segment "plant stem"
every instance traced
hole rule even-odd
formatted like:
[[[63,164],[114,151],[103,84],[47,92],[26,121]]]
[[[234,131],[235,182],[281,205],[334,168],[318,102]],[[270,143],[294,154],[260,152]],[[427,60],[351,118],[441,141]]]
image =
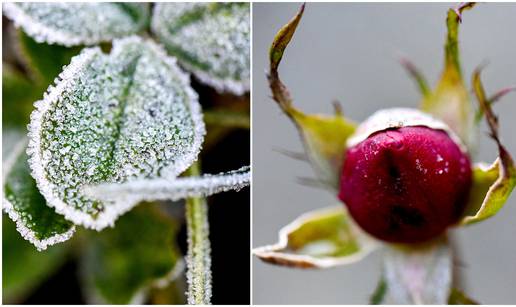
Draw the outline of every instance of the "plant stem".
[[[208,210],[205,198],[188,198],[186,201],[186,214],[188,250],[186,259],[187,261],[187,272],[188,290],[187,292],[188,304],[210,304],[211,294],[211,264],[208,217]],[[190,176],[198,176],[200,173],[199,161],[190,166],[189,173]]]
[[[249,114],[245,112],[228,110],[220,109],[213,109],[211,110],[206,110],[203,114],[204,120],[207,125],[211,125],[225,127],[246,129],[250,128]]]

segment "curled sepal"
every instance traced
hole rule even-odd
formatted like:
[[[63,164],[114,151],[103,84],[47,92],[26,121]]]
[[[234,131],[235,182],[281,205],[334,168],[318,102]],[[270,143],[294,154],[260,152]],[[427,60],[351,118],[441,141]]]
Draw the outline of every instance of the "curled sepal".
[[[214,175],[206,174],[202,176],[195,176],[176,178],[172,178],[142,179],[119,184],[115,183],[106,183],[95,186],[89,186],[85,187],[86,194],[108,201],[113,200],[126,203],[136,204],[142,201],[171,200],[173,201],[189,197],[206,197],[218,193],[233,190],[238,191],[250,184],[250,167],[246,166],[236,170]]]
[[[179,249],[176,243],[176,237],[180,226],[172,219],[160,211],[155,204],[143,204],[120,218],[116,226],[98,233],[90,233],[86,252],[82,257],[81,275],[86,284],[86,291],[88,299],[91,303],[130,304],[141,304],[145,302],[147,292],[153,287],[164,287],[182,273],[184,266]]]
[[[338,190],[339,174],[346,149],[346,140],[355,130],[356,125],[341,115],[340,107],[336,107],[336,113],[334,116],[320,115],[307,115],[295,108],[292,104],[292,99],[289,92],[280,79],[278,72],[278,68],[282,58],[285,49],[293,36],[295,31],[304,11],[304,3],[295,17],[277,32],[269,52],[270,62],[270,71],[268,75],[269,85],[271,89],[273,98],[279,105],[285,113],[295,124],[302,138],[309,160],[316,172],[319,178],[324,184]]]
[[[65,241],[72,237],[75,231],[75,226],[48,206],[44,198],[38,191],[35,180],[31,177],[28,162],[28,157],[26,153],[27,140],[24,137],[14,148],[5,162],[3,166],[3,209],[16,224],[16,228],[23,238],[33,244],[39,251],[44,250],[49,246]]]
[[[134,34],[142,30],[147,25],[149,17],[149,5],[145,3],[47,3],[25,2],[13,2],[3,4],[3,12],[8,18],[12,19],[16,27],[21,27],[23,31],[40,43],[57,44],[66,46],[91,45]]]
[[[30,167],[39,189],[49,205],[74,223],[99,230],[113,224],[117,217],[132,208],[134,204],[121,201],[104,201],[82,194],[83,185],[110,182],[122,182],[141,179],[173,178],[188,168],[197,158],[205,132],[198,97],[190,86],[188,75],[181,71],[173,58],[166,55],[165,51],[153,42],[137,37],[129,37],[114,41],[110,54],[103,54],[99,48],[84,49],[61,73],[55,86],[50,86],[43,99],[35,103],[36,108],[31,115],[28,150]]]
[[[177,3],[159,3],[154,6],[151,26],[152,30],[170,53],[177,57],[179,61],[186,69],[190,71],[202,82],[213,87],[220,92],[231,92],[239,96],[249,91],[250,81],[250,7],[248,3]]]
[[[449,297],[452,278],[452,257],[450,247],[446,239],[441,239],[421,246],[389,246],[386,250],[384,258],[384,264],[385,276],[388,287],[388,294],[396,304],[434,304],[443,305],[447,303]]]
[[[336,266],[345,265],[360,261],[370,253],[378,246],[376,242],[355,226],[342,205],[341,206],[316,210],[304,214],[280,230],[278,243],[254,249],[253,253],[263,261],[274,264],[300,268],[328,268]]]
[[[499,138],[498,118],[492,111],[490,102],[487,98],[480,78],[480,71],[478,68],[473,75],[473,88],[481,109],[486,118],[490,132],[490,135],[496,143],[499,151],[499,156],[491,166],[487,167],[481,164],[476,167],[473,172],[473,185],[471,190],[470,197],[465,216],[464,216],[460,224],[470,224],[478,222],[488,218],[496,214],[504,205],[516,185],[516,167],[510,154],[502,144]]]
[[[466,3],[461,5],[457,8],[448,10],[447,19],[447,35],[445,47],[445,66],[440,79],[434,91],[424,97],[421,105],[421,109],[441,119],[453,129],[467,146],[471,149],[475,144],[476,131],[474,123],[474,113],[467,90],[462,77],[458,41],[458,35],[459,25],[462,19],[462,12],[473,7],[473,3]]]

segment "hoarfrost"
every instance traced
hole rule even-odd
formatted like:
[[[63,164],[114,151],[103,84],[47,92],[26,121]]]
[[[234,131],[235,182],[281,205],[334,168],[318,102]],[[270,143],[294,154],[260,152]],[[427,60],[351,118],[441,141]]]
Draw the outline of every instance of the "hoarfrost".
[[[211,304],[212,289],[211,260],[211,249],[209,237],[208,209],[207,204],[205,199],[193,199],[191,198],[187,200],[186,215],[188,227],[187,237],[188,251],[186,258],[187,269],[186,276],[188,287],[188,291],[186,292],[188,305],[207,305]]]
[[[42,194],[56,211],[75,223],[99,230],[114,223],[118,216],[135,206],[118,200],[104,201],[84,195],[81,189],[83,185],[134,180],[176,176],[188,168],[197,158],[205,132],[197,96],[191,88],[188,77],[178,68],[174,59],[167,56],[161,48],[153,43],[137,37],[131,37],[114,41],[111,54],[103,54],[98,47],[83,50],[60,75],[55,87],[50,86],[42,101],[36,102],[29,126],[29,153],[32,173]]]
[[[243,94],[249,90],[250,66],[250,19],[249,4],[245,3],[159,3],[154,6],[151,29],[165,45],[170,52],[176,56],[184,67],[193,72],[200,81],[213,87],[221,92],[229,91],[237,95]]]
[[[17,2],[3,4],[5,15],[14,21],[15,27],[20,27],[30,36],[40,43],[58,44],[66,46],[83,45],[91,45],[136,33],[144,28],[149,17],[149,11],[148,4],[136,3],[50,3]]]
[[[250,184],[250,167],[246,166],[237,170],[215,175],[204,175],[200,177],[165,178],[149,179],[145,179],[130,181],[121,184],[113,183],[106,183],[95,186],[88,186],[84,188],[86,194],[102,199],[109,200],[117,199],[126,203],[137,203],[143,201],[168,200],[177,200],[188,197],[203,197],[222,192],[233,190],[238,190]]]

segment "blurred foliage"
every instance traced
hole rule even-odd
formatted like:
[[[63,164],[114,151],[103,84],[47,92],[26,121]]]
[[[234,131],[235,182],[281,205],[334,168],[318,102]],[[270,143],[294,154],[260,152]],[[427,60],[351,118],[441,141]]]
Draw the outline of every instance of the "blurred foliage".
[[[114,228],[109,228],[99,233],[89,231],[88,240],[83,259],[83,274],[88,285],[95,293],[94,297],[99,297],[102,303],[121,304],[135,303],[135,300],[142,299],[137,296],[152,286],[159,286],[160,278],[166,285],[174,276],[176,266],[181,259],[180,253],[175,242],[178,229],[177,223],[168,216],[159,211],[155,204],[142,204],[121,217],[117,222]]]
[[[37,287],[53,274],[67,259],[67,250],[69,243],[52,246],[42,252],[38,252],[31,243],[23,239],[17,231],[14,223],[4,213],[2,223],[2,277],[3,303],[13,304],[19,301],[33,289]]]

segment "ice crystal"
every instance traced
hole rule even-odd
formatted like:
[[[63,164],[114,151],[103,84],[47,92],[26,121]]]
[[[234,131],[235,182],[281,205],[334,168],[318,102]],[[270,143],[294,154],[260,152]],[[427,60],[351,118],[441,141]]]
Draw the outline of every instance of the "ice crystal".
[[[165,45],[169,51],[177,57],[182,65],[194,73],[199,80],[221,91],[229,91],[239,95],[249,90],[250,67],[250,19],[249,4],[245,3],[158,3],[154,8],[151,29]]]
[[[143,29],[147,23],[149,15],[148,4],[132,3],[60,3],[56,2],[50,3],[18,2],[14,3],[4,3],[4,14],[13,20],[15,25],[21,28],[38,42],[71,46],[84,44],[89,45],[133,34]]]
[[[103,54],[98,47],[83,50],[60,75],[54,87],[50,87],[42,100],[35,103],[36,110],[32,113],[29,128],[29,146],[28,151],[32,173],[41,192],[52,207],[75,223],[99,230],[114,223],[115,218],[135,205],[116,200],[104,201],[83,194],[81,186],[106,182],[121,182],[138,179],[176,176],[190,166],[197,157],[205,131],[197,96],[190,87],[188,76],[178,68],[173,58],[168,57],[160,47],[153,43],[137,37],[131,37],[114,41],[111,54]]]
[[[27,141],[24,137],[10,153],[9,157],[5,162],[3,166],[3,209],[16,224],[17,231],[21,234],[23,238],[35,245],[38,250],[45,250],[48,246],[68,240],[75,233],[75,228],[72,223],[65,220],[62,216],[55,213],[53,209],[47,206],[45,200],[40,194],[37,188],[34,180],[30,175],[27,158],[25,151],[27,145]]]
[[[130,181],[121,184],[109,183],[86,187],[85,193],[101,199],[109,200],[117,199],[126,203],[137,203],[143,201],[168,200],[177,200],[188,197],[196,197],[207,196],[231,190],[238,190],[250,184],[250,168],[246,166],[234,171],[212,175],[207,174],[200,177],[167,178],[145,179]]]

